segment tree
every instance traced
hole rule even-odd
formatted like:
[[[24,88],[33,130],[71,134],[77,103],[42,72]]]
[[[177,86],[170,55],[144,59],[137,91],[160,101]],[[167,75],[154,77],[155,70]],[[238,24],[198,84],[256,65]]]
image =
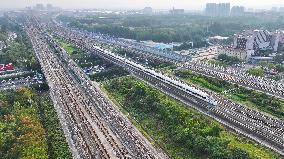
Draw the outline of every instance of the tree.
[[[227,65],[231,65],[236,64],[241,62],[241,60],[239,58],[231,56],[229,56],[225,54],[222,54],[218,55],[218,60],[219,60],[227,64]]]
[[[248,153],[246,151],[236,148],[232,150],[232,154],[230,158],[233,159],[249,159],[250,158]]]
[[[260,77],[264,76],[264,70],[260,68],[252,68],[248,70],[247,73],[254,76],[262,76]]]

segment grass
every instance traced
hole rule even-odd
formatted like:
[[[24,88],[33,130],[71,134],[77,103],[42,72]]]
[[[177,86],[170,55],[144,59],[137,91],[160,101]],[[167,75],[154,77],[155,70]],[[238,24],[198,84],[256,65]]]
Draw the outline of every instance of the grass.
[[[177,70],[174,74],[178,76],[187,83],[194,84],[198,85],[204,88],[208,89],[217,93],[219,93],[236,102],[247,106],[267,113],[279,118],[284,119],[284,101],[280,99],[255,91],[246,89],[247,88],[237,86],[228,82],[221,80],[196,74],[191,72],[192,71],[184,70]],[[224,91],[230,90],[234,89],[234,91],[232,92],[225,93]]]
[[[230,146],[239,148],[248,152],[252,158],[267,159],[275,159],[279,157],[275,156],[274,152],[270,151],[266,151],[268,150],[262,147],[256,143],[249,141],[243,137],[240,136],[236,137],[236,135],[227,132],[223,132],[221,135],[221,137],[225,139],[230,140]]]
[[[124,109],[124,114],[130,114],[135,117],[138,122],[134,122],[136,126],[140,124],[144,129],[139,128],[140,131],[144,132],[143,135],[148,134],[155,139],[155,143],[165,149],[169,155],[173,158],[206,158],[206,155],[202,156],[195,154],[192,149],[188,149],[186,146],[178,144],[174,139],[174,138],[168,130],[170,128],[165,128],[164,121],[167,117],[163,118],[159,118],[159,112],[148,112],[143,111],[144,107],[143,106],[140,108],[136,106],[132,107],[130,103],[126,102],[128,96],[132,94],[123,90],[125,88],[117,89],[109,89],[109,83],[104,85],[104,86],[108,92],[108,94],[115,103],[119,103],[120,108]],[[183,115],[188,116],[185,120],[177,121],[174,125],[176,126],[175,130],[181,128],[183,124],[189,121],[193,122],[195,126],[200,125],[207,130],[207,128],[216,125],[221,129],[220,137],[216,137],[221,141],[229,141],[228,147],[233,148],[237,148],[243,150],[249,154],[250,158],[270,159],[279,158],[279,156],[274,152],[262,146],[257,144],[253,141],[238,135],[233,132],[229,131],[224,128],[219,124],[208,117],[205,117],[196,111],[192,109],[170,97],[165,95],[159,91],[158,96],[160,100],[159,108],[171,110],[167,113],[172,113],[171,117]],[[131,77],[124,78],[119,78],[117,79],[127,80],[131,80],[135,82],[139,82],[139,85],[147,90],[152,91],[158,91],[152,88],[151,88],[144,83],[135,79],[131,79]],[[144,98],[141,98],[139,105],[145,103]],[[167,126],[172,127],[171,123],[167,122]],[[194,131],[198,131],[199,127],[200,126],[196,127]],[[193,128],[187,127],[191,130]],[[134,90],[134,87],[130,88]],[[151,105],[154,103],[148,103]],[[182,113],[179,115],[177,114]]]
[[[125,105],[125,98],[123,95],[119,94],[114,91],[112,91],[105,89],[107,84],[105,83],[104,87],[102,87],[104,91],[108,94],[111,99],[130,120],[147,139],[155,145],[161,147],[166,150],[171,157],[176,158],[202,158],[202,156],[196,156],[196,154],[189,152],[187,148],[178,146],[173,142],[167,133],[163,131],[159,120],[153,116],[148,116],[142,119],[138,117],[145,116],[145,115],[138,111],[130,108]],[[219,125],[223,130],[220,136],[221,140],[229,140],[230,142],[229,146],[233,148],[238,148],[245,151],[249,154],[250,158],[261,158],[265,159],[272,158],[270,159],[279,158],[279,156],[273,152],[254,142],[250,140],[238,135],[233,132],[226,131],[221,125],[211,121],[208,117],[205,117],[195,111],[195,110],[191,109],[170,97],[161,94],[160,91],[162,101],[162,105],[176,105],[178,110],[182,110],[188,113],[192,113],[194,117],[198,116],[202,121],[200,122],[205,121]],[[216,86],[211,88],[220,91],[224,91]],[[207,84],[207,80],[202,80],[203,85]],[[199,80],[195,80],[194,83],[199,83]],[[69,47],[65,45],[60,44],[64,47]],[[166,70],[168,68],[163,68]],[[170,71],[167,73],[171,73]]]
[[[68,51],[66,52],[70,55],[74,55],[73,54],[78,51],[78,49],[71,44],[67,42],[61,38],[56,37],[55,40],[65,51]]]

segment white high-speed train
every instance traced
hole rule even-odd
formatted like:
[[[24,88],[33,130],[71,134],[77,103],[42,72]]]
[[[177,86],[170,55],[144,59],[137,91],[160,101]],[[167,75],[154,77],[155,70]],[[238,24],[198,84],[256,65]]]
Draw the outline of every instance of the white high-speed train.
[[[98,47],[93,47],[98,50],[99,50],[103,53],[106,54],[119,61],[126,64],[127,65],[136,69],[142,71],[151,76],[156,78],[158,80],[164,82],[189,94],[210,104],[214,106],[218,105],[217,104],[216,100],[211,96],[205,92],[190,86],[178,80],[174,79],[150,69],[147,68],[142,65],[136,63],[125,58],[115,54],[109,51],[103,50],[102,49]]]

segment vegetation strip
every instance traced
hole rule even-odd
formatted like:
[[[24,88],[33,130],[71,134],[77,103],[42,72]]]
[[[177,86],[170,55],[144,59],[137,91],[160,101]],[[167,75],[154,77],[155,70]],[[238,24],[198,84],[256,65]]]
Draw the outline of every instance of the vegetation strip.
[[[202,115],[171,98],[163,94],[157,90],[146,85],[146,84],[131,77],[122,77],[120,78],[116,78],[105,84],[106,89],[118,102],[122,104],[123,108],[141,124],[145,131],[149,134],[170,154],[172,158],[253,158],[280,158],[276,154],[251,141],[228,132],[219,124]]]
[[[221,125],[216,122],[212,122],[209,118],[204,118],[204,116],[191,109],[171,98],[166,96],[157,90],[145,85],[143,82],[136,80],[128,76],[126,77],[118,77],[125,75],[124,73],[112,74],[113,70],[107,70],[102,73],[96,73],[90,77],[98,82],[102,82],[111,79],[113,79],[104,83],[104,87],[108,92],[112,100],[120,106],[123,113],[125,113],[135,125],[139,124],[138,128],[149,140],[153,139],[157,142],[153,144],[161,146],[173,158],[247,158],[279,158],[278,155],[248,139],[226,131]],[[193,139],[197,138],[197,142]],[[61,46],[68,46],[65,44]]]
[[[34,158],[38,159],[59,158],[63,158],[65,159],[72,158],[62,130],[60,126],[54,109],[47,95],[43,94],[39,95],[34,90],[27,88],[22,88],[15,91],[6,91],[0,93],[0,159],[19,158]]]
[[[270,114],[279,118],[284,119],[284,101],[275,97],[270,96],[253,90],[249,90],[243,87],[241,87],[235,84],[232,84],[226,81],[200,75],[194,73],[188,70],[177,70],[173,73],[177,76],[190,83],[196,84],[200,86],[208,89],[213,91],[217,93],[220,93],[235,101],[250,107],[259,109],[260,110]]]

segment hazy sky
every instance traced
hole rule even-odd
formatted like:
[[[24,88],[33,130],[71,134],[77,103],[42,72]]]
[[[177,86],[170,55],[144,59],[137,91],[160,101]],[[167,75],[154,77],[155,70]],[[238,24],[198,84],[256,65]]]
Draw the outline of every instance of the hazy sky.
[[[50,3],[57,6],[64,8],[96,8],[103,9],[101,8],[112,9],[128,9],[132,8],[136,9],[143,8],[146,6],[149,6],[155,9],[165,9],[172,8],[173,5],[177,8],[192,9],[198,10],[203,8],[207,2],[229,2],[233,5],[242,5],[248,8],[254,7],[255,8],[270,8],[273,6],[284,6],[284,0],[0,0],[0,8],[20,8],[33,5],[37,3],[44,3],[42,4]]]

